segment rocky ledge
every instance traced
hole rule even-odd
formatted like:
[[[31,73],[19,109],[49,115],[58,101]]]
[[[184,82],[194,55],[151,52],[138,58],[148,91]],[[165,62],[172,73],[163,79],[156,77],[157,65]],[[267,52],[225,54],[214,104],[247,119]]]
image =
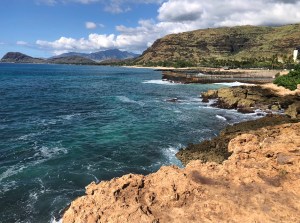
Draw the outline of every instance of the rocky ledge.
[[[79,198],[72,202],[68,210],[64,213],[63,222],[83,222],[87,223],[102,222],[143,222],[147,223],[188,222],[299,222],[300,215],[300,122],[261,128],[245,134],[241,134],[231,139],[228,145],[229,158],[221,164],[213,162],[204,163],[200,161],[192,161],[183,169],[174,166],[163,167],[155,173],[146,176],[130,174],[97,184],[92,183],[86,187],[86,195]]]
[[[203,102],[209,102],[210,99],[216,99],[216,102],[212,105],[220,108],[231,109],[236,109],[241,112],[245,113],[249,113],[254,112],[257,108],[266,111],[274,111],[285,110],[286,114],[293,118],[300,118],[300,90],[284,94],[280,94],[280,88],[265,86],[254,86],[241,86],[228,88],[224,88],[217,90],[210,90],[206,92],[202,93]]]
[[[193,160],[200,160],[204,162],[212,162],[221,163],[228,158],[231,154],[228,150],[228,146],[230,141],[239,135],[243,134],[250,133],[266,126],[272,126],[289,123],[296,123],[300,121],[299,119],[292,119],[286,116],[269,114],[265,117],[255,120],[248,121],[234,124],[235,125],[229,125],[221,131],[219,135],[209,140],[206,140],[198,144],[189,144],[185,149],[180,149],[176,156],[184,165],[186,165]],[[267,133],[262,136],[268,137]]]

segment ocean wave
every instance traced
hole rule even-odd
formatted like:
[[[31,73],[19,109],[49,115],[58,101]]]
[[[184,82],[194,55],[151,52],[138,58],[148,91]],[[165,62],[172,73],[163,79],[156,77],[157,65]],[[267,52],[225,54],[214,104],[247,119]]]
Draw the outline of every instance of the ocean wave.
[[[237,82],[231,82],[217,83],[213,83],[219,85],[231,86],[235,86],[250,85],[255,85],[253,84],[239,82],[235,81]]]
[[[141,106],[144,106],[145,104],[145,103],[138,101],[133,100],[125,96],[117,96],[117,99],[124,103],[132,103],[137,104]]]
[[[181,85],[181,83],[176,83],[170,82],[166,80],[146,80],[148,81],[143,81],[142,83],[147,84],[151,84],[166,85]]]
[[[183,145],[179,143],[178,145],[174,146],[169,146],[165,148],[162,149],[162,152],[164,156],[165,157],[167,162],[165,163],[164,164],[164,165],[168,165],[173,164],[174,166],[174,164],[180,167],[182,167],[182,163],[176,158],[176,154],[180,149],[184,147]]]
[[[220,115],[216,115],[216,119],[217,118],[221,120],[226,121],[228,120],[224,117]]]
[[[51,148],[44,146],[40,147],[35,147],[35,151],[36,149],[37,151],[33,156],[34,160],[26,163],[20,163],[10,167],[0,174],[0,182],[1,182],[5,179],[15,175],[30,167],[32,167],[42,163],[55,157],[59,155],[68,153],[68,149],[61,147],[49,147]]]

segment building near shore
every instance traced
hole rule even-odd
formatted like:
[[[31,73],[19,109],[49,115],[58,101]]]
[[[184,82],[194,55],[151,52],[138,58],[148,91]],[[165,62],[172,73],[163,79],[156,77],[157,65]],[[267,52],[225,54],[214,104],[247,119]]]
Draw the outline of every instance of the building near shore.
[[[298,48],[297,46],[294,50],[293,54],[293,58],[294,62],[297,62],[298,60],[300,48],[300,45]]]

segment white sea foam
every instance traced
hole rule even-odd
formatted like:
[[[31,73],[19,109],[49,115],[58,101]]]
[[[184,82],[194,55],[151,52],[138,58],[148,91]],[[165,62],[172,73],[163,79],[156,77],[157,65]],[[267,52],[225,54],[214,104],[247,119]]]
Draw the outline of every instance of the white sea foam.
[[[16,139],[19,140],[27,140],[36,136],[42,135],[40,134],[42,133],[31,133],[29,134],[28,134],[21,136],[18,138]]]
[[[167,165],[174,164],[181,167],[182,166],[181,162],[177,159],[175,155],[176,155],[176,153],[180,150],[178,149],[183,148],[183,145],[181,144],[176,145],[178,146],[170,146],[166,148],[162,148],[163,154],[166,158],[167,159],[167,163],[163,165]]]
[[[181,85],[181,83],[175,83],[165,80],[148,80],[141,83],[147,84],[151,84],[166,85]]]
[[[41,147],[36,147],[34,148],[38,151],[34,154],[34,156],[32,157],[37,158],[33,161],[31,161],[25,164],[23,163],[19,163],[9,168],[1,174],[0,175],[0,182],[7,178],[15,175],[21,172],[29,167],[35,166],[48,160],[52,159],[52,158],[62,154],[65,154],[69,151],[65,148],[61,147],[49,147],[43,146]]]
[[[213,83],[215,84],[229,86],[235,86],[250,85],[255,85],[253,84],[239,82],[235,81],[237,82],[235,82],[229,83],[231,82],[227,83],[228,82],[222,83]]]
[[[22,171],[26,168],[24,165],[16,165],[14,166],[13,166],[9,168],[1,174],[0,175],[0,182],[6,178],[10,177]]]
[[[16,181],[10,181],[6,183],[1,183],[0,189],[0,193],[4,193],[2,194],[6,193],[6,192],[16,188],[18,186]]]
[[[37,153],[33,156],[40,156],[44,158],[42,159],[48,159],[46,160],[50,159],[55,156],[62,154],[67,154],[68,152],[69,151],[65,148],[61,147],[54,147],[50,148],[45,146],[42,146]]]
[[[144,106],[145,104],[145,103],[138,101],[133,100],[125,96],[117,96],[117,97],[121,102],[128,103],[132,103],[137,104],[141,106]]]
[[[228,120],[224,117],[220,115],[216,115],[216,119],[217,118],[221,120],[225,121]]]
[[[71,120],[76,117],[82,115],[79,113],[75,113],[77,114],[62,115],[58,117],[65,120]]]
[[[55,217],[51,217],[53,218],[49,221],[52,223],[63,223],[63,220],[61,219],[56,220],[56,218]]]

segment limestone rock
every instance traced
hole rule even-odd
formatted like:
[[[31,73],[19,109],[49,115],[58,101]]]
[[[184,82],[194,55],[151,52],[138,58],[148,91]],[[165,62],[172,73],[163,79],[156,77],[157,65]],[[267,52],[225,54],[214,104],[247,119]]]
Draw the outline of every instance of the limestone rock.
[[[145,176],[141,175],[129,174],[122,177],[102,182],[97,185],[93,183],[88,186],[85,195],[73,201],[69,209],[64,213],[63,222],[90,223],[116,223],[137,222],[145,223],[220,222],[299,222],[300,214],[300,123],[296,123],[263,128],[249,133],[239,135],[233,138],[229,143],[228,149],[232,154],[229,159],[221,164],[196,161],[191,162],[183,169],[174,166],[163,167],[155,173]]]
[[[206,92],[202,93],[203,98],[203,102],[208,102],[210,98],[217,99],[217,102],[213,105],[220,108],[231,109],[236,109],[240,112],[245,113],[252,112],[257,109],[266,110],[270,110],[277,111],[282,109],[286,109],[292,104],[296,102],[300,102],[300,96],[296,94],[289,94],[285,95],[279,94],[271,88],[256,86],[239,86],[237,87],[223,88],[216,91],[210,92]]]
[[[218,97],[218,91],[216,90],[208,90],[207,92],[203,92],[201,96],[202,96],[203,100],[201,101],[205,102],[208,102],[209,99],[213,99]]]
[[[291,104],[285,112],[287,115],[294,119],[299,118],[300,118],[300,102],[296,102],[292,104]]]

